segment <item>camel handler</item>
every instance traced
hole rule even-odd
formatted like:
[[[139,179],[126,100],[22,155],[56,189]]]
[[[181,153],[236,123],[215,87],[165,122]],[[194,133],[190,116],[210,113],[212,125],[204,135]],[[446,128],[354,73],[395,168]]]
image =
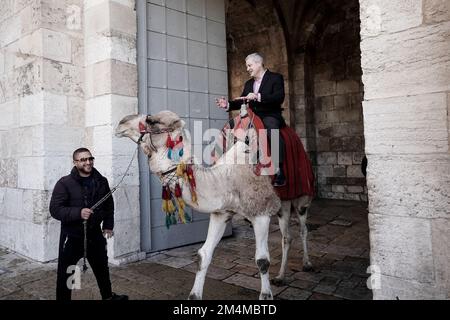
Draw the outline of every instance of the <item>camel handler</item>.
[[[243,99],[248,100],[252,111],[262,120],[267,131],[269,146],[271,138],[271,129],[280,129],[286,125],[282,115],[282,110],[281,105],[285,99],[284,80],[281,74],[272,72],[265,68],[263,57],[257,53],[252,53],[245,58],[247,71],[252,78],[245,83],[241,96],[230,101],[227,101],[224,96],[216,100],[217,106],[227,111],[240,109]],[[279,169],[273,182],[273,186],[284,186],[286,183],[285,175],[282,169],[283,167],[285,144],[281,136],[279,136]]]
[[[56,300],[71,300],[71,291],[73,287],[71,277],[77,263],[84,255],[84,232],[83,221],[87,221],[87,259],[96,278],[100,291],[103,300],[129,300],[127,295],[118,295],[112,292],[108,263],[106,239],[113,237],[114,217],[114,202],[111,196],[94,211],[89,208],[111,191],[107,179],[100,174],[94,167],[94,158],[89,150],[85,148],[79,148],[73,152],[73,162],[74,166],[70,174],[61,178],[55,185],[50,202],[50,215],[61,222],[61,227],[57,275]]]

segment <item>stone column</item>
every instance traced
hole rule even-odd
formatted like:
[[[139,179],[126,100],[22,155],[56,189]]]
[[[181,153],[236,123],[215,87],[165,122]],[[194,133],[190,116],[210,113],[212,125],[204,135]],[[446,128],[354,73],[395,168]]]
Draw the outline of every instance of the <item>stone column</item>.
[[[448,299],[450,290],[449,252],[450,248],[450,182],[449,121],[450,61],[448,57],[450,50],[450,2],[443,0],[361,0],[361,43],[363,78],[365,93],[363,108],[368,169],[369,219],[371,247],[371,263],[381,274],[379,285],[373,290],[375,299]],[[373,275],[374,285],[378,284],[377,275]]]
[[[108,178],[111,188],[117,184],[123,176],[137,146],[128,139],[118,139],[114,137],[114,128],[122,117],[129,114],[138,113],[137,95],[136,32],[136,14],[133,0],[122,1],[108,0],[84,1],[85,91],[86,115],[85,122],[87,135],[86,144],[96,157],[95,167]],[[114,194],[115,211],[115,235],[113,239],[108,241],[108,253],[111,262],[116,264],[133,261],[145,257],[145,253],[140,253],[140,231],[139,178],[137,156],[133,162],[131,168],[120,187]]]
[[[0,115],[0,140],[1,148],[0,163],[0,244],[38,261],[48,261],[56,258],[59,239],[59,223],[50,217],[48,209],[51,190],[58,179],[62,176],[68,174],[72,165],[71,152],[82,143],[84,125],[82,75],[83,62],[80,47],[82,40],[81,20],[79,15],[82,1],[57,1],[43,0],[41,1],[7,1],[2,4],[0,23]]]

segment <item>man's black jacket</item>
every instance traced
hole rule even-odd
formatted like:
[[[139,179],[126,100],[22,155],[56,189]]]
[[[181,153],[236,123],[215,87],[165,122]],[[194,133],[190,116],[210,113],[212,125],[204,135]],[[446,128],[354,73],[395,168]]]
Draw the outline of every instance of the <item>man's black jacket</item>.
[[[261,102],[255,101],[250,101],[250,106],[255,113],[260,117],[273,116],[281,119],[281,112],[282,110],[281,105],[283,102],[285,97],[284,84],[284,80],[281,74],[272,72],[267,70],[264,75],[258,92],[261,94]],[[252,78],[246,82],[241,96],[246,96],[253,91],[254,79]],[[229,110],[236,110],[240,108],[242,101],[229,101],[230,106]]]
[[[82,208],[90,208],[99,200],[110,191],[110,188],[107,179],[100,174],[94,167],[92,171],[93,183],[91,195],[87,195],[81,184],[81,178],[75,166],[69,175],[62,177],[56,184],[53,191],[50,203],[50,215],[54,218],[61,221],[61,233],[75,237],[83,237],[83,227],[81,215]],[[103,220],[103,229],[107,229],[112,230],[114,226],[114,202],[111,196],[97,208],[88,220],[88,239],[102,235],[100,225]]]

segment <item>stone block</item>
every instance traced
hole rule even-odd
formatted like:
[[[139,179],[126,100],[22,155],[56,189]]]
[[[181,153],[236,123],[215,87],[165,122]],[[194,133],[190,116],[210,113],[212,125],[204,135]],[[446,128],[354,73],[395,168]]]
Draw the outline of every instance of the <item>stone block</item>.
[[[449,231],[450,229],[450,221],[447,217],[446,219],[438,219],[432,220],[431,224],[432,238],[433,254],[436,276],[436,284],[444,289],[442,290],[447,290],[447,295],[446,299],[449,299],[450,277],[450,270],[448,266],[448,262],[450,261],[450,247],[448,246],[450,235]]]
[[[384,32],[392,33],[420,26],[422,22],[422,1],[418,0],[398,1],[380,0],[363,0],[360,4],[361,28],[361,36],[363,37],[374,36]]]
[[[360,85],[359,81],[351,80],[346,80],[342,81],[338,81],[337,84],[337,94],[341,95],[344,94],[352,93],[356,93],[360,91]]]
[[[351,165],[347,166],[347,177],[359,177],[361,178],[365,176],[362,173],[361,166],[359,165]]]
[[[345,165],[352,165],[353,163],[353,153],[351,152],[338,152],[338,164]]]
[[[18,160],[18,187],[24,189],[29,189],[44,190],[45,180],[44,165],[45,161],[44,157],[25,157]]]
[[[31,126],[47,124],[56,124],[58,125],[67,124],[67,112],[67,98],[66,96],[54,94],[50,92],[40,92],[42,93],[26,96],[20,100],[20,126]]]
[[[446,0],[424,0],[423,7],[424,22],[428,24],[438,23],[439,22],[450,21],[450,2]]]
[[[3,188],[16,188],[17,186],[18,163],[16,159],[10,158],[8,159],[0,159],[0,187]]]
[[[430,221],[425,219],[406,217],[388,216],[373,214],[369,214],[369,225],[371,232],[370,238],[371,242],[371,264],[379,266],[381,274],[399,278],[405,280],[411,280],[426,284],[434,284],[435,278],[435,272],[434,268]]]
[[[80,127],[85,126],[85,103],[84,99],[77,97],[67,97],[67,122],[70,126],[75,127]]]
[[[361,50],[362,56],[361,65],[363,70],[364,96],[366,100],[399,96],[418,95],[431,92],[450,91],[447,71],[450,67],[450,62],[446,59],[449,49],[447,40],[448,34],[446,30],[450,30],[450,21],[441,24],[425,25],[399,33],[382,35],[365,39],[361,43]],[[399,41],[405,45],[398,46]]]
[[[316,81],[314,84],[314,92],[316,97],[328,96],[337,94],[336,93],[336,82],[332,81]]]
[[[85,39],[85,48],[84,52],[85,58],[84,64],[88,65],[98,63],[98,62],[110,59],[130,64],[136,64],[136,36],[123,33],[113,30],[105,32],[93,34]],[[157,40],[149,34],[149,42],[150,56],[154,55],[155,49],[159,48]],[[164,43],[164,47],[162,47],[165,51],[165,40]]]
[[[115,206],[115,222],[124,221],[128,221],[131,219],[139,219],[140,213],[139,190],[139,186],[133,186],[125,185],[124,187],[120,187],[113,195]],[[110,186],[111,188],[114,186]]]
[[[340,151],[348,151],[346,152],[354,151],[358,151],[362,150],[362,138],[360,137],[334,137],[330,138],[330,150],[339,152]]]
[[[42,29],[42,53],[45,58],[52,60],[69,63],[72,61],[72,57],[71,38],[67,35],[63,33],[45,29]]]
[[[13,251],[37,261],[44,261],[44,248],[43,241],[44,235],[43,226],[35,224],[31,222],[27,222],[11,219],[9,219],[0,223],[0,243]]]
[[[337,162],[337,153],[333,152],[320,152],[318,153],[317,154],[317,162],[319,165],[328,164],[336,164]]]
[[[320,176],[325,177],[329,177],[333,176],[333,166],[327,165],[329,166],[318,166],[317,169],[317,173],[320,178]]]
[[[0,47],[4,47],[9,44],[21,38],[21,30],[22,24],[21,17],[18,15],[12,15],[7,19],[0,22]]]
[[[332,192],[339,193],[344,193],[346,192],[345,187],[346,186],[338,185],[332,185]]]
[[[379,289],[373,290],[373,300],[395,300],[397,299],[402,300],[441,300],[448,299],[448,288],[444,289],[435,285],[424,283],[409,279],[404,279],[393,276],[381,274],[381,288]]]
[[[450,163],[446,154],[436,154],[432,156],[428,155],[420,156],[393,156],[388,158],[380,157],[368,157],[368,188],[371,199],[370,206],[370,212],[374,212],[392,215],[403,216],[411,216],[425,218],[445,218],[448,214],[450,187]]]
[[[110,13],[109,20],[109,26],[112,30],[117,31],[122,34],[130,35],[135,38],[137,32],[136,13],[133,7],[131,7],[114,1],[109,3],[109,15]]]
[[[362,193],[364,192],[364,188],[361,186],[348,186],[347,189],[349,193]]]
[[[115,235],[112,239],[108,240],[108,252],[111,258],[117,258],[123,255],[132,253],[140,251],[140,232],[136,232],[136,230],[140,230],[140,221],[139,217],[134,219],[129,219],[125,221],[119,221],[115,224],[114,231]]]
[[[52,157],[57,156],[66,157],[70,159],[72,152],[82,144],[83,137],[78,130],[74,130],[73,128],[66,125],[64,123],[56,125],[48,125],[44,127],[44,139],[45,143],[43,145],[43,155]]]
[[[12,100],[14,101],[10,101],[0,104],[0,114],[2,115],[0,118],[0,130],[10,130],[18,127],[19,125],[19,116],[17,111],[19,102],[19,100]]]
[[[83,19],[82,15],[83,13],[83,3],[79,0],[67,2],[66,1],[48,0],[44,0],[39,3],[41,4],[39,13],[39,26],[46,29],[62,32],[69,35],[81,38],[83,30],[83,26],[82,22],[85,22],[91,19]],[[102,13],[109,11],[104,11],[93,20],[102,20],[102,16],[107,17],[108,15]]]
[[[411,153],[416,154],[425,153],[448,152],[447,107],[446,94],[437,93],[408,97],[384,99],[380,99],[364,102],[364,121],[366,144],[367,152],[374,153]],[[383,117],[383,121],[379,120]]]
[[[47,59],[43,59],[42,73],[44,90],[52,92],[56,94],[74,96],[82,96],[84,92],[83,87],[83,73],[81,69],[76,66]]]
[[[342,165],[337,165],[339,166],[334,165],[336,166],[333,166],[333,176],[338,177],[345,177],[346,175],[346,166]]]
[[[116,126],[121,119],[126,115],[132,114],[137,112],[137,99],[133,97],[129,97],[109,94],[95,97],[86,101],[86,117],[85,122],[86,126],[96,126],[109,125]]]

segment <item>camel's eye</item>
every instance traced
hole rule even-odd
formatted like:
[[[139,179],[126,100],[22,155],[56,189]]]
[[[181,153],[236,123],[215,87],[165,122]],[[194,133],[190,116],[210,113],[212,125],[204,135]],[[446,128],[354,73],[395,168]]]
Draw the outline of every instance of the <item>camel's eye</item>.
[[[161,123],[157,120],[151,119],[152,118],[147,118],[146,121],[147,124],[152,125],[160,124]]]

